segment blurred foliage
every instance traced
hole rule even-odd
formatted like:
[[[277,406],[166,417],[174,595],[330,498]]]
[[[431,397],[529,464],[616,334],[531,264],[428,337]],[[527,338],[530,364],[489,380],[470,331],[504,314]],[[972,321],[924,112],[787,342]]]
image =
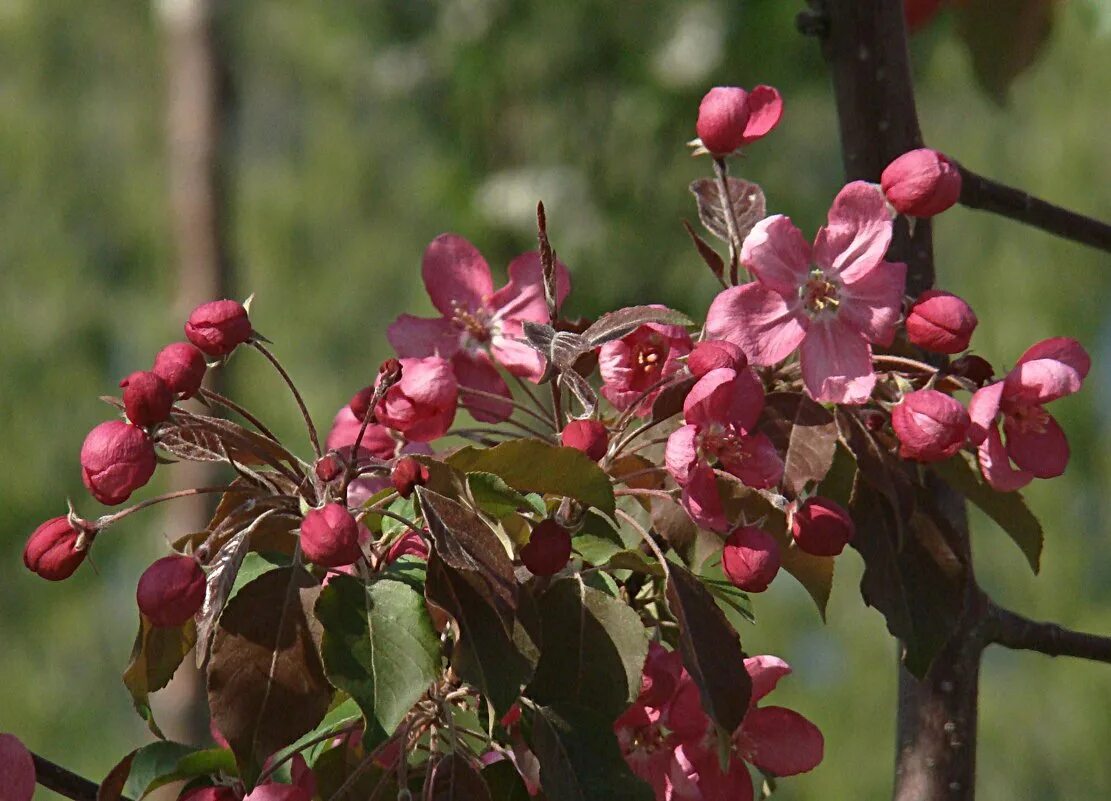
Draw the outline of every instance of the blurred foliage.
[[[545,200],[554,244],[573,274],[572,313],[593,314],[619,303],[662,301],[700,317],[716,288],[679,226],[695,212],[685,185],[710,167],[685,155],[699,98],[710,85],[772,83],[782,90],[789,109],[777,134],[753,147],[740,172],[765,186],[771,211],[787,213],[813,232],[840,183],[833,101],[817,47],[794,32],[796,4],[773,0],[515,2],[511,0],[400,0],[339,4],[241,0],[223,21],[237,103],[232,120],[230,226],[239,295],[258,294],[252,315],[297,378],[322,425],[387,355],[384,328],[402,310],[425,313],[431,308],[419,280],[420,252],[436,233],[454,229],[476,242],[497,271],[534,242],[534,202]],[[119,679],[133,634],[135,580],[176,529],[155,513],[104,535],[94,552],[97,568],[49,586],[22,569],[18,552],[35,523],[61,512],[68,493],[88,515],[96,512],[80,485],[77,455],[84,432],[110,412],[95,399],[180,334],[185,310],[173,308],[174,263],[165,192],[162,42],[156,8],[120,1],[6,0],[0,4],[0,192],[2,504],[0,579],[4,642],[0,655],[0,729],[18,733],[31,748],[96,779],[148,736]],[[955,209],[936,223],[940,283],[968,297],[981,316],[976,349],[1005,366],[1037,338],[1059,334],[1080,337],[1097,356],[1087,391],[1056,406],[1075,449],[1069,473],[1028,493],[1048,532],[1042,576],[1031,577],[1017,549],[987,521],[975,517],[978,573],[994,595],[1031,616],[1111,633],[1111,511],[1108,421],[1109,257],[984,214]],[[976,90],[968,57],[945,13],[912,42],[926,140],[977,170],[1092,215],[1111,219],[1111,165],[1105,133],[1111,129],[1111,33],[1100,0],[1061,4],[1044,56],[1012,87],[1002,108]],[[895,653],[878,614],[860,606],[858,557],[841,558],[827,626],[822,626],[803,590],[785,576],[754,604],[760,622],[746,636],[749,651],[779,653],[797,669],[778,701],[811,716],[827,735],[827,760],[816,772],[780,784],[782,799],[879,798],[889,793],[893,755]],[[983,798],[1073,799],[1111,797],[1105,745],[1111,741],[1111,672],[1102,666],[992,650],[984,665],[978,779]],[[245,352],[232,360],[233,392],[289,437],[303,440],[295,408],[260,360]]]

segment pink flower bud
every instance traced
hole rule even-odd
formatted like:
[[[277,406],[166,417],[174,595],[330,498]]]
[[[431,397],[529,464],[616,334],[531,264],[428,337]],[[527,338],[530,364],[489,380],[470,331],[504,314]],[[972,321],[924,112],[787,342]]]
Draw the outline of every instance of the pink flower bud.
[[[191,397],[198,391],[204,379],[207,367],[203,354],[192,344],[185,342],[177,342],[166,346],[156,355],[152,371],[165,382],[172,392],[184,399]]]
[[[702,342],[696,345],[688,357],[687,362],[688,369],[694,377],[700,378],[716,368],[727,368],[739,371],[745,368],[749,363],[744,353],[736,344],[723,340],[711,340]]]
[[[739,87],[713,87],[703,98],[700,104],[696,128],[697,133],[704,147],[715,157],[726,156],[741,147],[763,137],[777,125],[782,114],[782,100],[777,90],[768,86],[757,86],[750,93]]]
[[[576,449],[584,453],[593,461],[598,461],[605,455],[609,442],[608,430],[604,424],[596,420],[583,419],[570,421],[561,432],[561,442],[563,446]]]
[[[252,333],[252,327],[246,311],[242,304],[232,300],[220,300],[203,304],[194,309],[185,325],[185,334],[190,341],[207,356],[218,357],[226,355],[248,340]]]
[[[855,526],[847,511],[831,500],[817,495],[808,499],[794,512],[791,522],[792,534],[797,545],[803,552],[818,556],[835,556],[841,553],[844,547],[852,538],[855,532]]]
[[[744,526],[736,529],[728,537],[723,548],[722,561],[723,570],[731,583],[738,588],[748,592],[764,592],[775,577],[781,566],[780,546],[773,536],[757,526]]]
[[[428,544],[416,531],[409,530],[392,544],[386,555],[386,563],[391,564],[405,555],[410,555],[427,560],[429,553]]]
[[[931,149],[921,148],[903,154],[890,163],[881,174],[881,186],[886,198],[899,213],[917,217],[932,217],[951,207],[959,200],[962,181],[959,169],[945,156]]]
[[[947,459],[956,454],[965,441],[971,424],[969,415],[962,404],[950,396],[933,389],[925,389],[905,394],[901,402],[892,409],[892,425],[900,443],[900,457],[923,462],[932,462]]]
[[[90,538],[95,535],[95,529],[91,524],[82,522],[76,525],[68,516],[60,516],[51,519],[38,526],[27,541],[23,555],[24,564],[31,571],[48,580],[59,581],[68,578],[84,560],[88,552],[88,544],[79,549],[76,545],[83,532]]]
[[[551,519],[546,519],[533,528],[528,544],[521,548],[520,555],[523,563],[535,576],[550,576],[560,571],[569,561],[571,553],[571,537],[567,530]]]
[[[103,504],[116,505],[126,501],[132,492],[146,484],[154,473],[157,462],[153,443],[149,436],[139,428],[120,421],[108,421],[100,424],[90,431],[83,444],[80,455],[83,482],[93,496]]]
[[[231,787],[225,786],[210,786],[191,789],[185,792],[179,797],[178,801],[238,801],[238,796]]]
[[[339,477],[343,472],[344,468],[342,463],[336,454],[332,453],[327,453],[318,460],[314,466],[314,471],[320,481],[327,483],[332,481]]]
[[[157,560],[148,567],[139,580],[136,595],[138,607],[142,613],[155,627],[174,627],[182,625],[196,614],[203,604],[206,593],[206,576],[196,559],[190,556],[175,554]]]
[[[969,305],[958,296],[939,290],[927,290],[921,294],[911,307],[906,319],[906,330],[911,343],[926,350],[946,354],[954,354],[965,350],[978,323],[978,319]]]
[[[0,734],[0,792],[0,796],[6,801],[31,801],[35,793],[36,777],[36,770],[33,757],[24,744],[14,734]]]
[[[123,401],[127,417],[136,426],[147,427],[168,420],[174,401],[174,395],[169,387],[156,373],[149,371],[138,371],[131,374],[120,382],[120,386],[124,388]]]
[[[344,505],[336,503],[329,503],[320,508],[309,510],[305,515],[301,525],[301,546],[306,558],[311,562],[322,567],[339,567],[356,562],[362,555],[359,545],[359,525]]]
[[[390,479],[392,485],[402,498],[409,498],[416,486],[426,484],[429,478],[429,472],[427,467],[411,457],[404,457],[397,462],[392,471]]]
[[[348,405],[351,411],[360,422],[364,419],[370,410],[370,406],[375,390],[374,386],[367,386],[358,391],[351,399]]]

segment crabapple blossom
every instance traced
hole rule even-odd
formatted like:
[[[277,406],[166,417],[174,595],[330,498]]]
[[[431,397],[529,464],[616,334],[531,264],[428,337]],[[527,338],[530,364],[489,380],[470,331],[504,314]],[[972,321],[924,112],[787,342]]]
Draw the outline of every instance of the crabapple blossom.
[[[741,260],[757,281],[724,290],[715,298],[707,314],[706,331],[708,336],[738,344],[753,364],[774,366],[799,348],[804,385],[813,398],[822,402],[863,403],[869,398],[875,383],[870,344],[891,345],[900,314],[907,266],[883,260],[892,236],[892,222],[883,198],[874,185],[858,181],[843,187],[831,206],[827,225],[819,231],[812,248],[803,238],[801,232],[783,215],[770,216],[756,225],[743,242]]]
[[[124,389],[123,400],[126,415],[135,426],[146,427],[168,420],[174,401],[174,394],[168,385],[153,371],[138,371],[131,374],[120,382],[120,386]]]
[[[194,309],[184,327],[185,333],[190,342],[206,355],[217,358],[227,355],[239,345],[245,343],[253,333],[251,324],[245,307],[236,301],[226,299],[205,303]]]
[[[249,793],[245,797],[243,801],[311,801],[316,792],[316,780],[312,771],[308,766],[303,756],[299,753],[294,755],[290,763],[292,784],[286,784],[275,781],[268,781],[257,786]]]
[[[30,801],[35,793],[36,771],[32,755],[19,739],[12,734],[2,733],[0,737],[0,785],[4,801]]]
[[[976,315],[968,304],[956,295],[938,290],[927,290],[920,295],[909,310],[905,323],[908,339],[912,344],[929,351],[947,354],[956,354],[966,349],[978,322]]]
[[[326,483],[331,482],[343,474],[344,469],[341,461],[335,452],[328,452],[315,462],[314,467],[314,471],[319,480]]]
[[[454,420],[458,395],[458,386],[452,364],[442,358],[433,356],[425,358],[406,358],[401,360],[403,372],[399,381],[388,389],[375,409],[377,420],[382,424],[397,431],[407,439],[424,443],[444,435]]]
[[[83,444],[80,456],[83,482],[96,499],[105,505],[116,505],[124,502],[134,491],[147,483],[155,471],[157,461],[153,443],[150,437],[141,429],[117,420],[101,423],[90,431]]]
[[[767,135],[778,124],[783,112],[783,102],[778,90],[770,86],[758,85],[751,92],[739,87],[713,87],[703,98],[699,107],[696,130],[703,146],[715,157],[724,157],[736,150]]]
[[[781,565],[780,546],[773,536],[758,526],[741,526],[734,530],[726,540],[722,554],[722,565],[725,575],[733,585],[747,592],[764,592],[778,572]]]
[[[441,234],[427,248],[422,259],[422,275],[426,289],[441,318],[422,318],[407,314],[400,315],[387,329],[387,337],[399,356],[408,358],[437,356],[449,360],[461,387],[510,398],[511,392],[495,366],[500,365],[514,375],[536,382],[544,374],[545,362],[541,355],[520,340],[525,322],[549,323],[540,256],[534,251],[522,254],[509,264],[507,285],[495,291],[490,268],[480,252],[467,240],[455,234]],[[511,408],[508,404],[464,392],[462,401],[477,421],[500,422],[508,418]],[[556,262],[557,303],[561,303],[569,292],[570,280],[565,265]]]
[[[317,509],[310,509],[305,515],[300,528],[300,544],[307,560],[323,567],[338,567],[353,564],[363,555],[359,546],[360,526],[344,505],[336,503],[329,503]]]
[[[391,564],[403,556],[409,555],[426,560],[429,554],[428,544],[423,537],[414,531],[408,530],[400,537],[394,541],[387,553],[385,560],[387,564]]]
[[[566,447],[571,447],[583,452],[593,461],[598,461],[605,455],[609,442],[608,430],[604,424],[599,421],[590,419],[570,420],[561,433],[561,444]]]
[[[95,536],[96,527],[90,522],[72,519],[68,516],[59,516],[40,524],[28,539],[23,554],[23,560],[26,567],[43,578],[53,581],[64,580],[74,573],[87,556],[88,547],[77,547],[83,533],[89,538]]]
[[[427,484],[429,477],[429,472],[427,467],[411,457],[405,457],[398,460],[391,473],[390,480],[393,487],[402,498],[409,498],[416,486]]]
[[[814,495],[802,503],[791,516],[791,532],[796,544],[803,552],[817,556],[838,556],[855,534],[855,525],[845,509],[830,499]]]
[[[650,413],[653,401],[662,389],[659,385],[662,380],[677,373],[682,367],[682,358],[690,352],[692,347],[690,336],[683,326],[651,323],[639,327],[623,338],[604,344],[599,351],[599,370],[603,381],[602,394],[613,406],[622,411],[634,408],[635,415],[644,416]]]
[[[961,193],[962,178],[958,167],[942,154],[929,148],[920,148],[903,154],[890,163],[883,171],[880,184],[886,198],[899,213],[917,217],[931,217],[948,209],[958,201]]]
[[[723,367],[738,370],[745,368],[748,362],[743,352],[736,344],[723,340],[708,340],[696,344],[687,359],[687,368],[695,378],[700,378],[712,370]]]
[[[180,626],[192,617],[202,606],[206,592],[206,576],[196,559],[190,556],[175,554],[157,560],[148,567],[138,582],[136,597],[139,610],[157,627],[171,627]]]
[[[955,455],[965,442],[971,423],[968,413],[960,402],[948,395],[933,389],[924,389],[909,393],[892,409],[891,420],[894,431],[900,442],[899,454],[902,458],[922,462],[932,462],[947,459]]]
[[[1050,478],[1063,474],[1071,454],[1066,436],[1055,419],[1046,411],[1045,404],[1078,391],[1090,368],[1090,358],[1082,345],[1074,339],[1060,337],[1040,341],[1029,348],[1003,380],[985,386],[974,393],[968,408],[972,423],[969,438],[978,448],[979,463],[985,479],[996,491],[1007,492],[1021,488],[1035,478]],[[1003,435],[997,423],[1001,417]]]
[[[545,519],[533,528],[529,541],[520,551],[521,560],[532,573],[539,576],[550,576],[558,572],[567,564],[571,554],[571,537],[567,530],[553,519]]]
[[[186,399],[193,396],[201,387],[207,368],[203,353],[195,346],[188,342],[176,342],[166,346],[156,356],[151,371],[160,377],[174,394]]]

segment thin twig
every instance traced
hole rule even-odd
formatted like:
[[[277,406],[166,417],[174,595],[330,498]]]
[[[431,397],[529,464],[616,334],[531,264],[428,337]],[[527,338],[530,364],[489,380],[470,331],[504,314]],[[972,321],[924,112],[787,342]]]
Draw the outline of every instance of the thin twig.
[[[1111,663],[1111,637],[1084,633],[1068,629],[1053,623],[1033,621],[1011,611],[991,604],[987,614],[987,642],[1013,649],[1034,651],[1051,656],[1069,656],[1096,661]]]
[[[31,754],[34,764],[37,784],[74,801],[96,801],[99,789],[96,784],[32,752]],[[119,801],[131,801],[121,796]],[[0,788],[1,792],[7,788]]]
[[[322,454],[318,433],[303,399],[293,380],[275,356],[259,341],[253,340],[251,344],[274,366],[290,390],[302,414],[316,458],[319,459]]]
[[[280,441],[273,432],[256,417],[238,403],[215,391],[201,387],[198,392],[206,401],[223,406],[239,415],[249,422],[262,434],[280,447]]]
[[[532,401],[540,412],[547,418],[550,425],[555,429],[555,422],[547,406],[541,400],[534,390],[530,387],[526,381],[518,376],[513,375],[514,380],[520,388]]]
[[[729,237],[730,265],[730,284],[735,286],[738,282],[738,268],[741,245],[727,178],[727,164],[724,158],[713,158],[714,169],[724,216]]]
[[[161,503],[172,500],[204,494],[219,493],[234,491],[249,494],[249,489],[232,485],[221,485],[208,487],[195,487],[163,494],[143,501],[119,512],[103,516],[97,520],[97,526],[102,529],[132,514]]]
[[[547,426],[552,425],[551,421],[537,413],[530,408],[510,398],[497,394],[475,389],[470,387],[460,386],[459,392],[495,401],[499,403],[506,404],[519,411],[534,418]]]

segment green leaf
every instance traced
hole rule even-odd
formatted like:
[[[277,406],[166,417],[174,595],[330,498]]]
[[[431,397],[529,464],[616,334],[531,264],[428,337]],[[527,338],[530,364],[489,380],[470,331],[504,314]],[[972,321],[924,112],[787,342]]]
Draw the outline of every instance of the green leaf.
[[[599,590],[588,587],[579,576],[556,581],[538,600],[544,647],[532,681],[526,690],[526,695],[539,703],[558,709],[568,706],[590,706],[614,720],[635,700],[640,690],[642,669],[647,653],[649,637],[639,615],[624,603]]]
[[[345,742],[322,752],[311,766],[316,782],[317,798],[333,801],[368,801],[376,796],[383,801],[392,801],[397,798],[396,770],[385,768],[372,762],[367,765]],[[341,787],[347,787],[342,795],[337,795]],[[358,770],[358,776],[352,776]]]
[[[214,723],[229,741],[248,789],[257,779],[261,765],[266,758],[317,726],[329,708],[333,690],[326,679],[318,650],[322,629],[312,610],[321,588],[304,569],[298,566],[269,570],[243,587],[227,604],[219,620],[212,647],[208,673],[208,697]]]
[[[407,499],[399,498],[389,505],[388,511],[412,521],[416,518],[415,503],[414,495]],[[381,523],[381,530],[384,536],[391,539],[400,536],[410,530],[406,524],[395,518],[383,515]]]
[[[999,492],[993,489],[984,481],[980,472],[971,462],[976,458],[971,454],[961,453],[951,459],[931,465],[932,469],[950,486],[979,508],[1002,528],[1023,553],[1035,575],[1039,572],[1044,539],[1042,527],[1039,521],[1029,509],[1020,492]]]
[[[155,789],[171,782],[222,771],[234,774],[235,764],[230,752],[221,749],[199,750],[189,745],[168,741],[160,741],[141,747],[119,763],[120,773],[114,770],[118,780],[126,770],[126,781],[123,785],[123,794],[137,801]],[[128,766],[124,768],[124,762],[129,762]]]
[[[685,666],[699,688],[703,708],[713,721],[725,731],[732,732],[739,726],[748,709],[752,688],[751,679],[744,666],[744,657],[739,636],[716,603],[713,596],[696,576],[680,565],[670,563],[667,592],[668,606],[679,625],[679,644]]]
[[[329,733],[338,733],[363,719],[363,715],[354,699],[348,697],[343,693],[337,693],[336,697],[345,699],[333,707],[316,727],[285,748],[275,754],[275,761],[280,761],[300,751],[311,767],[318,755],[329,747],[329,742],[325,740],[309,746],[310,742],[318,740],[322,736]]]
[[[123,675],[123,682],[131,696],[136,710],[145,721],[153,734],[160,739],[165,738],[155,721],[149,702],[149,694],[165,687],[196,642],[196,627],[192,618],[180,627],[156,627],[140,612],[140,625],[129,663]]]
[[[467,474],[467,482],[475,502],[480,509],[496,519],[500,519],[522,509],[534,512],[543,517],[546,513],[546,509],[540,496],[532,493],[525,495],[510,487],[500,476],[486,472],[472,472]]]
[[[570,497],[611,516],[614,512],[615,500],[609,477],[598,465],[577,449],[554,446],[539,440],[522,439],[509,441],[487,449],[468,447],[459,450],[447,460],[451,467],[466,473],[478,471],[496,474],[515,490]]]
[[[440,673],[439,638],[432,624],[422,596],[405,582],[384,578],[366,584],[353,577],[338,574],[321,593],[315,607],[316,615],[324,627],[321,651],[327,676],[333,685],[349,694],[357,702],[367,721],[364,742],[367,748],[373,748],[393,733],[401,721]]]
[[[540,763],[544,795],[553,801],[653,801],[652,789],[632,773],[622,756],[612,729],[613,720],[589,707],[565,708],[558,711],[538,705],[529,716],[531,724],[530,743]]]
[[[491,801],[490,791],[483,777],[468,758],[458,753],[449,753],[437,761],[433,767],[429,782],[428,792],[425,797],[430,801]]]

